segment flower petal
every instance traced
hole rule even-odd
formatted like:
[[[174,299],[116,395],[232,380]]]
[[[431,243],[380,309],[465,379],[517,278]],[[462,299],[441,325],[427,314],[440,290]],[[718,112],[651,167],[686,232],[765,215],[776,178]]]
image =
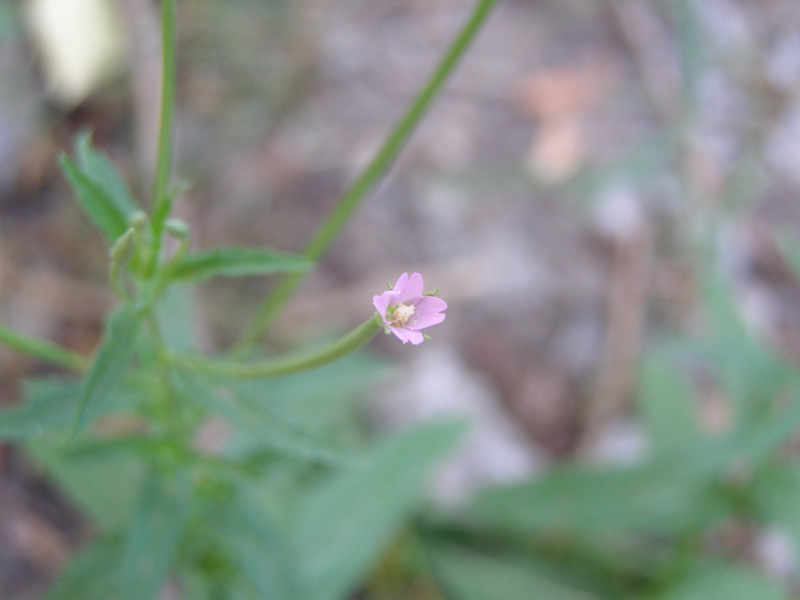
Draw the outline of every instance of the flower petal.
[[[398,279],[394,287],[391,291],[398,294],[402,294],[404,293],[409,280],[409,276],[407,272],[404,272]]]
[[[433,314],[415,315],[413,322],[409,321],[408,325],[410,325],[411,329],[416,330],[423,329],[438,324],[445,320],[445,314],[441,313],[431,313]]]
[[[443,300],[439,298],[431,296],[423,296],[415,308],[415,314],[422,316],[440,312],[445,310],[447,307],[447,303]]]
[[[409,342],[409,334],[413,332],[403,328],[392,325],[388,325],[390,331],[399,339],[404,343]]]
[[[400,295],[398,299],[400,303],[410,304],[417,304],[422,296],[424,289],[423,277],[418,273],[415,272],[410,276],[406,285],[403,291]]]
[[[408,341],[413,345],[418,345],[424,341],[424,335],[417,331],[408,331],[407,333]]]
[[[380,295],[375,295],[373,298],[373,304],[377,311],[380,315],[385,321],[385,315],[387,310],[390,303],[392,292],[387,291]]]

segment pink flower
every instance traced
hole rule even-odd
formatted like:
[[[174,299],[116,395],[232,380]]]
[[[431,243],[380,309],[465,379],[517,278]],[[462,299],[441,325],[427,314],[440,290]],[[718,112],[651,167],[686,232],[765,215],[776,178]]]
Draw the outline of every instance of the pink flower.
[[[389,330],[404,343],[411,342],[414,346],[422,343],[425,337],[419,330],[441,323],[445,318],[443,312],[447,307],[446,302],[434,296],[423,294],[423,277],[418,273],[409,274],[403,272],[392,289],[374,297],[373,304],[383,320],[388,334]]]

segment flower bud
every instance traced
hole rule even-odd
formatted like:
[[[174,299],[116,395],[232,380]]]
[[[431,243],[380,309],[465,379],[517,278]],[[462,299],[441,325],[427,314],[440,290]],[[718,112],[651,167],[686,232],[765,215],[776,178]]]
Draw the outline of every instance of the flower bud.
[[[135,245],[134,235],[135,233],[133,228],[129,228],[123,235],[119,237],[110,250],[110,256],[112,264],[121,265],[126,264],[131,259]]]

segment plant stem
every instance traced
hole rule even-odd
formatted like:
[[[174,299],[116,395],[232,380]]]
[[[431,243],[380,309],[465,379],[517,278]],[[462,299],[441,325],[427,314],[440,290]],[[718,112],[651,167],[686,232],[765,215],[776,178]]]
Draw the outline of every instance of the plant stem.
[[[153,193],[153,206],[152,225],[158,246],[164,223],[170,211],[171,199],[169,188],[173,156],[173,134],[176,88],[176,0],[162,0],[161,5],[162,39],[162,73],[158,145]]]
[[[368,341],[378,332],[382,330],[382,323],[377,315],[369,319],[341,338],[324,347],[285,358],[246,363],[241,362],[219,361],[199,356],[178,358],[179,362],[206,373],[232,378],[258,378],[285,375],[317,367],[338,359],[355,350]]]
[[[30,337],[2,326],[0,326],[0,342],[16,350],[69,369],[81,372],[87,371],[91,362],[89,358],[77,353],[46,341]]]
[[[445,53],[437,67],[425,85],[396,124],[375,156],[360,175],[343,194],[336,205],[309,242],[304,254],[313,261],[318,261],[325,253],[367,194],[387,171],[429,108],[487,18],[496,0],[478,0],[470,17]],[[286,275],[277,285],[260,309],[251,325],[244,333],[233,349],[235,354],[241,354],[251,350],[268,326],[293,294],[303,279],[304,273]]]

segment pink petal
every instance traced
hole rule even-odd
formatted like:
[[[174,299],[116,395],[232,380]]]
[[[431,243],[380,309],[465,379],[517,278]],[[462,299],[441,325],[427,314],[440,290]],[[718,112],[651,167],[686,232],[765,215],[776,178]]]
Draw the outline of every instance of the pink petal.
[[[380,295],[375,295],[373,298],[373,304],[378,312],[381,316],[383,318],[389,306],[392,292],[387,291]]]
[[[404,343],[408,342],[410,338],[408,334],[413,333],[406,329],[398,327],[393,325],[389,325],[388,327],[393,334]]]
[[[408,273],[406,272],[401,275],[398,279],[394,287],[391,291],[395,293],[402,294],[404,293],[409,279]]]
[[[414,272],[409,278],[404,290],[400,295],[399,302],[416,304],[419,300],[424,290],[424,285],[422,276],[418,273]]]
[[[408,341],[413,345],[418,345],[424,341],[424,335],[417,331],[408,331]]]
[[[445,314],[441,313],[432,313],[434,314],[414,315],[417,317],[413,321],[413,323],[409,322],[412,328],[416,330],[426,328],[438,324],[445,320]]]
[[[415,308],[415,314],[422,316],[440,312],[445,310],[447,306],[446,302],[440,298],[429,296],[423,296]]]

